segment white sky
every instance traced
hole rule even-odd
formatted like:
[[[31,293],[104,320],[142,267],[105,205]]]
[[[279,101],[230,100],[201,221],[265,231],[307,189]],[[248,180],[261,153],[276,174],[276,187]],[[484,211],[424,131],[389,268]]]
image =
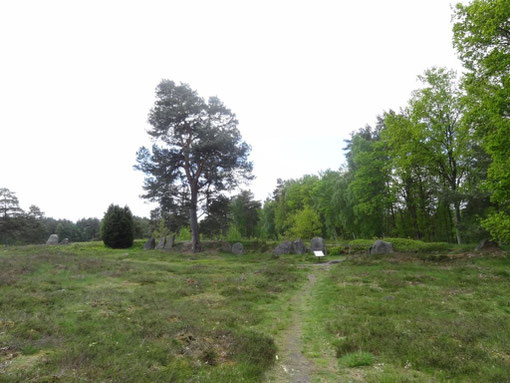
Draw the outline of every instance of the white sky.
[[[23,208],[36,203],[48,216],[76,220],[83,217],[101,217],[110,203],[127,204],[136,215],[148,216],[151,206],[141,200],[143,174],[133,170],[137,148],[151,144],[146,133],[148,112],[154,101],[154,89],[162,78],[185,82],[205,97],[216,95],[237,114],[243,138],[251,145],[256,178],[250,186],[258,199],[264,199],[275,187],[277,178],[294,178],[329,168],[336,169],[344,162],[342,147],[350,132],[375,121],[376,115],[390,108],[397,110],[407,102],[411,91],[417,87],[416,76],[432,65],[461,69],[451,43],[451,12],[449,0],[223,1],[47,1],[0,0],[0,186],[16,192]]]

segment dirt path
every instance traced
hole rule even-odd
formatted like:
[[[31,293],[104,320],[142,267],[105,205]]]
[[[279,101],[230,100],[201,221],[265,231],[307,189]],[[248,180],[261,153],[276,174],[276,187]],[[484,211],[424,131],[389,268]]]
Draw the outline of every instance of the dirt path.
[[[302,342],[302,330],[301,319],[303,315],[305,300],[305,295],[307,291],[316,282],[316,277],[312,270],[308,277],[308,281],[301,290],[294,295],[290,303],[289,303],[293,310],[290,320],[290,325],[282,332],[278,346],[279,350],[277,356],[275,368],[272,375],[268,380],[270,382],[308,383],[312,382],[313,365],[305,356],[302,352],[303,347]]]
[[[279,383],[311,383],[316,369],[315,365],[302,353],[303,345],[302,341],[303,333],[302,325],[307,309],[310,294],[318,278],[320,278],[333,263],[321,263],[323,264],[309,265],[308,281],[292,298],[288,305],[292,308],[290,324],[280,335],[277,340],[278,349],[277,360],[274,368],[267,380],[268,382]]]

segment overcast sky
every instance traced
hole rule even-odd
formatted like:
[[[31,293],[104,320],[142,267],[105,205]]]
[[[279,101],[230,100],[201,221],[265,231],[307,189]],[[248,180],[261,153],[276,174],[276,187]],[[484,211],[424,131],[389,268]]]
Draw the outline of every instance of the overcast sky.
[[[48,216],[76,220],[83,217],[101,217],[110,203],[127,204],[136,215],[148,216],[151,206],[141,200],[143,175],[133,169],[137,148],[149,144],[147,115],[154,102],[154,89],[162,78],[188,83],[204,97],[216,95],[237,114],[242,135],[251,146],[256,178],[250,186],[258,199],[263,200],[274,188],[278,177],[286,179],[340,167],[344,160],[342,148],[351,131],[374,122],[377,115],[391,108],[397,110],[407,102],[411,91],[417,87],[416,76],[432,65],[461,69],[451,43],[451,2],[447,0],[269,1],[89,1],[19,1],[0,1],[0,186],[16,192],[22,207],[37,204]]]

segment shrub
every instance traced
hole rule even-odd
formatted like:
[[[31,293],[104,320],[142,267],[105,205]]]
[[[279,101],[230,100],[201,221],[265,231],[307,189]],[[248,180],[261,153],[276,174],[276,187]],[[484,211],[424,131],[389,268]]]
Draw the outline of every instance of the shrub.
[[[104,216],[101,228],[101,235],[104,243],[107,247],[114,248],[127,248],[132,247],[134,235],[134,229],[133,218],[129,208],[127,206],[123,208],[119,206],[111,204]]]
[[[370,353],[359,351],[357,352],[351,353],[346,354],[339,359],[339,364],[345,366],[353,368],[354,367],[367,366],[371,366],[374,361],[374,356]]]
[[[327,251],[328,255],[333,256],[335,256],[343,254],[345,251],[343,247],[338,247],[338,246],[336,247],[332,247],[327,249]]]
[[[181,227],[177,236],[177,239],[181,241],[190,241],[191,239],[191,233],[190,228],[186,227]]]

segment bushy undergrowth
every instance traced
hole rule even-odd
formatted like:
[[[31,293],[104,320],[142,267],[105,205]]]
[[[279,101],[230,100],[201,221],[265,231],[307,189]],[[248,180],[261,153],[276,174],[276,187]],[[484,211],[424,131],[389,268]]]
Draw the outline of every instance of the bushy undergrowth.
[[[443,252],[465,250],[473,250],[475,245],[471,244],[460,245],[445,243],[447,242],[425,242],[420,240],[416,240],[403,238],[383,238],[383,240],[392,243],[394,251],[398,252],[413,253]],[[345,246],[342,246],[349,252],[366,252],[375,241],[375,239],[358,239],[347,242]]]

